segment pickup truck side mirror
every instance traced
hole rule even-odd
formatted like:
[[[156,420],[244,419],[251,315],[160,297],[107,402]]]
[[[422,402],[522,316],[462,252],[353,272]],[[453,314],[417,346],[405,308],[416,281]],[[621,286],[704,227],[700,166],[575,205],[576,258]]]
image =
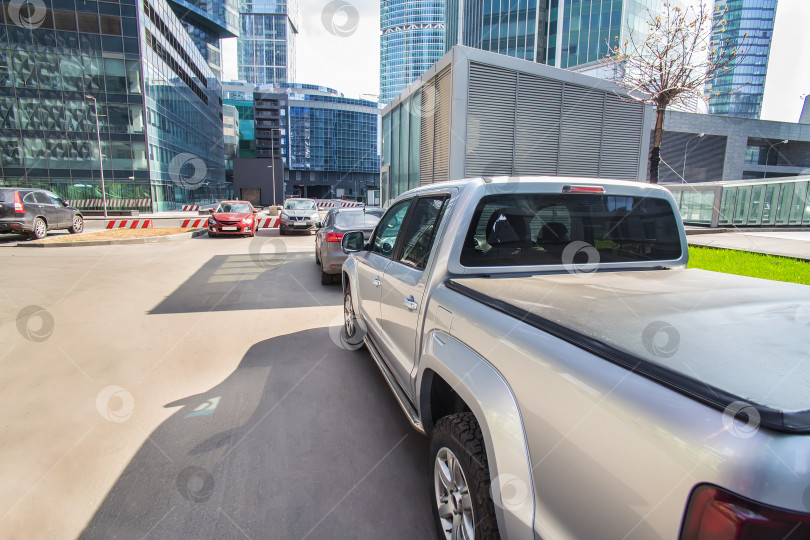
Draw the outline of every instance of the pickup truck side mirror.
[[[347,254],[356,252],[363,251],[365,246],[364,236],[362,231],[353,231],[344,234],[341,243],[342,250]]]

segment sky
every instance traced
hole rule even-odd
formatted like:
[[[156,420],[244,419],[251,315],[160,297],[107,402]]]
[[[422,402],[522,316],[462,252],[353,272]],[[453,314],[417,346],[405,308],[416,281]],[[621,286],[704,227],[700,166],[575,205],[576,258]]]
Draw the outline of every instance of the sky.
[[[351,98],[375,96],[379,93],[379,0],[299,0],[299,34],[297,38],[297,67],[296,82],[315,84],[331,87]],[[802,96],[810,93],[810,70],[806,64],[810,55],[810,33],[807,28],[807,22],[810,18],[810,0],[779,0],[761,119],[797,122],[802,106]],[[236,60],[236,39],[223,40],[224,80],[237,79]]]

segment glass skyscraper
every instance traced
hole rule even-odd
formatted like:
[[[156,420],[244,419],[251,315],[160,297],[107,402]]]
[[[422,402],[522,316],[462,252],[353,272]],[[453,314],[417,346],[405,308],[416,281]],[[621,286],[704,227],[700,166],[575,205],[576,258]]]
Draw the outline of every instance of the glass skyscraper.
[[[257,86],[243,81],[226,81],[222,83],[223,99],[223,103],[235,107],[238,117],[239,149],[239,157],[248,158],[255,157],[255,127],[253,93]]]
[[[444,33],[445,29],[444,16],[445,0],[381,0],[380,23],[381,27],[380,50],[380,103],[385,104],[395,97],[409,84],[419,76],[444,54]]]
[[[239,28],[236,0],[168,0],[170,6],[181,21],[187,32],[217,78],[221,80],[222,62],[222,55],[219,39],[224,38],[237,37]]]
[[[102,198],[96,125],[98,121],[108,208],[172,209],[189,202],[211,202],[231,192],[225,181],[221,88],[216,78],[165,0],[120,0],[112,2],[58,2],[20,4],[3,1],[0,13],[0,172],[2,185],[47,188],[82,208],[100,208]],[[98,106],[98,117],[94,111],[94,99]]]
[[[547,0],[517,0],[501,3],[482,0],[447,0],[445,25],[446,29],[444,51],[448,51],[455,45],[464,45],[523,59],[544,63],[546,58],[546,40]]]
[[[716,0],[716,17],[725,16],[726,24],[723,28],[724,32],[717,32],[712,38],[716,40],[730,40],[730,48],[738,47],[745,50],[741,63],[706,85],[706,95],[709,100],[709,113],[714,114],[748,118],[759,118],[761,111],[776,9],[778,0]],[[727,7],[729,12],[723,14]]]
[[[345,97],[331,88],[305,84],[289,83],[262,87],[254,94],[256,126],[256,158],[274,158],[283,162],[285,193],[316,198],[364,194],[366,190],[379,186],[380,159],[379,134],[380,109],[376,102]]]
[[[237,43],[238,65],[238,79],[257,85],[291,82],[295,80],[295,44],[298,31],[298,9],[297,0],[240,0],[240,33]]]
[[[665,0],[549,0],[548,21],[548,45],[546,57],[546,63],[557,67],[568,68],[595,62],[604,56],[608,51],[610,46],[630,40],[640,45],[647,36],[647,21],[661,9]],[[685,7],[683,0],[669,0],[673,6]]]

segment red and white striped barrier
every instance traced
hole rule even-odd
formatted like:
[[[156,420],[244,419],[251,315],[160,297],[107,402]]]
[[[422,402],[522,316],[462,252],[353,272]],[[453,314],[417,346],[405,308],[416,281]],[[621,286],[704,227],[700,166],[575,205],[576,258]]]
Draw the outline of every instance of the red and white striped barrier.
[[[366,204],[359,202],[331,199],[327,200],[315,200],[316,206],[320,209],[343,208],[358,207],[362,207]]]
[[[259,218],[257,221],[257,228],[278,228],[279,224],[278,223],[279,217],[270,217],[268,218]]]
[[[184,228],[205,228],[206,224],[208,218],[202,218],[198,219],[191,219],[183,220],[181,227]]]
[[[107,199],[107,208],[130,208],[151,207],[151,199]],[[80,200],[67,200],[68,207],[69,206],[77,208],[103,208],[103,199],[82,199]]]
[[[201,210],[201,206],[199,205],[183,205],[182,207],[182,211],[199,211]]]
[[[138,229],[153,228],[153,223],[151,219],[137,219],[133,220],[113,220],[107,221],[106,229],[117,229],[121,228]]]

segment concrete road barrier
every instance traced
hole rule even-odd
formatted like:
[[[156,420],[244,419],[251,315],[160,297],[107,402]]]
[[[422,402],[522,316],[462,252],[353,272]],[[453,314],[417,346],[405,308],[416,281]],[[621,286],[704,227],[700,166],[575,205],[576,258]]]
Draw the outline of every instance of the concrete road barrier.
[[[113,220],[107,221],[105,229],[130,228],[130,229],[149,228],[153,228],[153,223],[151,219],[137,219],[133,220]]]

